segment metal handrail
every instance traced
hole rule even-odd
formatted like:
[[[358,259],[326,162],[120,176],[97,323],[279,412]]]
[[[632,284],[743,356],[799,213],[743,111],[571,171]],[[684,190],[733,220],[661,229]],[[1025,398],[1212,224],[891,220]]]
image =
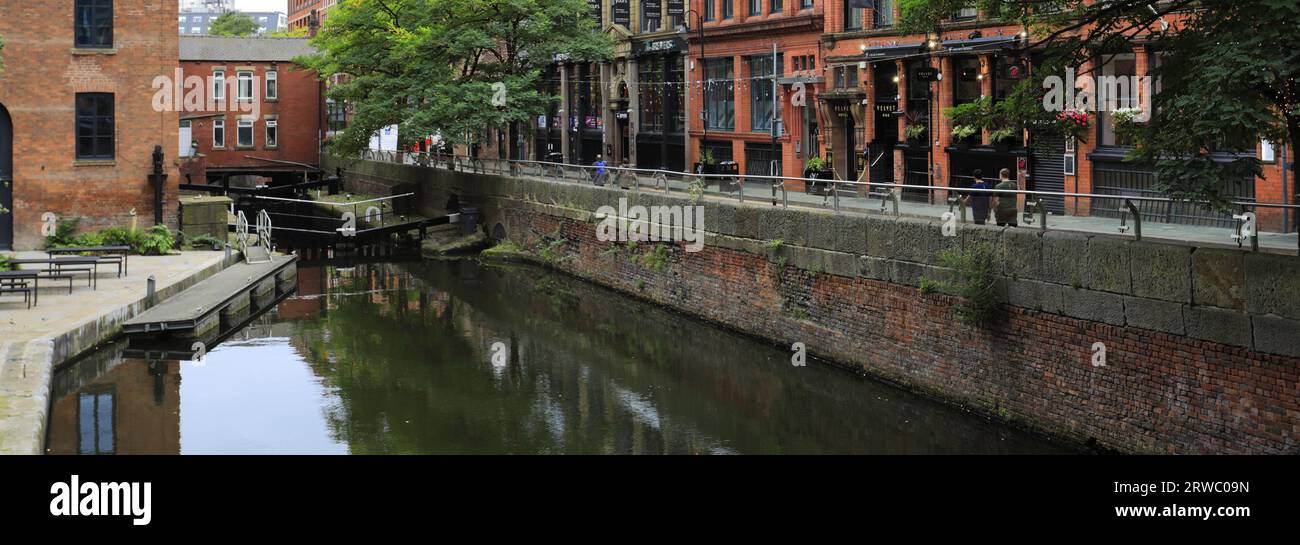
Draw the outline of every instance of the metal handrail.
[[[1023,195],[1047,197],[1129,200],[1137,202],[1148,202],[1202,204],[1209,204],[1205,201],[1180,200],[1167,197],[1124,196],[1103,194],[1033,190],[1009,190],[962,188],[947,186],[913,185],[895,183],[851,181],[840,179],[831,180],[784,176],[772,176],[752,174],[709,174],[675,171],[653,168],[637,168],[610,166],[604,166],[606,170],[642,173],[652,176],[658,174],[719,179],[742,178],[760,180],[777,180],[828,183],[835,185],[856,186],[869,188],[910,189],[935,192],[986,193],[993,196],[1002,195]],[[527,165],[538,165],[594,171],[597,167],[590,165],[584,165],[527,160],[491,159],[495,161]],[[1300,204],[1296,204],[1232,201],[1229,205],[1238,206],[1300,210]],[[832,167],[832,172],[839,178],[838,174]]]
[[[882,213],[888,199],[892,205],[894,215],[899,215],[901,195],[904,190],[923,191],[932,194],[939,192],[968,196],[978,194],[997,196],[1026,195],[1026,203],[1033,203],[1042,229],[1047,229],[1047,208],[1041,204],[1044,198],[1073,199],[1110,199],[1132,204],[1131,211],[1139,203],[1160,203],[1209,204],[1204,201],[1181,200],[1168,197],[1138,196],[1033,190],[981,189],[882,182],[850,181],[843,179],[832,166],[833,180],[773,175],[743,174],[710,174],[673,171],[660,168],[642,168],[584,165],[543,161],[512,159],[477,159],[466,156],[437,154],[439,158],[469,159],[482,165],[483,172],[488,172],[488,162],[498,165],[491,169],[498,173],[518,174],[522,167],[531,167],[541,173],[533,176],[592,183],[594,169],[603,168],[620,176],[630,172],[639,183],[639,174],[655,179],[655,188],[662,182],[665,192],[671,192],[670,178],[678,180],[728,180],[737,184],[736,198],[745,203],[744,187],[749,180],[764,181],[781,185],[787,208],[788,200],[784,183],[788,181],[824,184],[830,184],[832,207],[837,214],[841,211],[839,192],[841,185],[859,188],[858,194],[869,197],[880,195]],[[1300,210],[1300,204],[1233,201],[1227,204],[1246,210],[1261,209]],[[383,152],[372,156],[396,158],[394,152]],[[1251,245],[1257,248],[1259,231],[1255,229]],[[422,153],[409,153],[418,159]],[[439,162],[434,162],[432,168],[439,168]],[[570,171],[578,172],[578,176],[571,176]]]

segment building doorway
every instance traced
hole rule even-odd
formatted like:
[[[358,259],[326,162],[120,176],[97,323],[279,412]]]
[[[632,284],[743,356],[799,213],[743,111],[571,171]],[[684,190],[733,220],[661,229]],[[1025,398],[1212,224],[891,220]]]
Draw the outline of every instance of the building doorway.
[[[0,212],[0,250],[13,250],[13,226],[14,206],[13,197],[14,193],[13,166],[13,124],[6,108],[0,103],[0,207],[8,212]]]

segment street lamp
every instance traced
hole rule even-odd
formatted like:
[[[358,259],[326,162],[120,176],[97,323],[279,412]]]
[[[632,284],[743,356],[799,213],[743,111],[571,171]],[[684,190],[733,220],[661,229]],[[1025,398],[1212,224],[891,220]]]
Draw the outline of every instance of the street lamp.
[[[697,11],[693,9],[687,9],[684,15],[688,21],[691,14],[695,15],[699,34],[700,48],[700,63],[699,70],[702,76],[707,73],[707,69],[705,65],[705,36],[702,15]],[[700,146],[700,154],[701,162],[703,159],[703,151],[707,138],[707,129],[708,125],[707,116],[707,100],[702,89],[701,98],[701,118],[703,130]],[[685,34],[689,31],[689,27],[684,24],[679,29],[679,33]],[[689,77],[685,83],[687,93],[689,93]],[[686,131],[689,136],[689,123]],[[704,81],[703,76],[700,81]]]

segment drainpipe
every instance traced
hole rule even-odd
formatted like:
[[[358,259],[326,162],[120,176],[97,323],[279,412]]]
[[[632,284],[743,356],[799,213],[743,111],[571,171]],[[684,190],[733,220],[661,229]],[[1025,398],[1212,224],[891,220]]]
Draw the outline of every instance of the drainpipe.
[[[1280,158],[1282,170],[1282,186],[1284,200],[1290,194],[1288,176],[1290,170],[1287,152],[1289,147],[1295,143],[1280,146],[1281,157]],[[1293,213],[1291,209],[1284,209],[1284,226],[1283,233],[1289,233],[1291,229],[1291,218]],[[1290,204],[1294,204],[1297,200],[1293,197]]]

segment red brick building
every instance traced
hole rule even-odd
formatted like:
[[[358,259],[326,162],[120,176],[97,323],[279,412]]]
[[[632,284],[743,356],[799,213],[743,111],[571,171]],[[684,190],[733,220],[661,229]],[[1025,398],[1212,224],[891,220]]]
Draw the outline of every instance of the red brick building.
[[[288,26],[290,30],[309,27],[313,13],[317,14],[321,25],[328,16],[329,11],[339,4],[339,0],[288,0],[289,9]]]
[[[320,163],[321,141],[327,128],[322,83],[314,72],[294,66],[291,59],[314,52],[306,39],[293,38],[186,36],[180,38],[180,66],[185,80],[202,80],[201,90],[202,100],[186,100],[180,123],[182,146],[196,146],[207,180],[218,181],[226,177],[252,175],[271,177],[284,182],[299,181],[305,172],[314,172]],[[206,183],[197,179],[190,183]]]
[[[893,28],[901,14],[896,0],[878,1],[879,10],[850,8],[846,0],[829,0],[823,3],[825,12],[826,90],[821,96],[830,115],[822,139],[833,155],[838,173],[862,174],[872,182],[965,187],[976,168],[992,179],[1002,167],[1011,169],[1026,188],[1058,192],[1158,196],[1153,172],[1122,160],[1129,148],[1115,132],[1114,112],[1094,113],[1087,139],[1076,141],[1031,131],[1019,134],[1006,149],[994,145],[987,130],[965,143],[954,142],[952,121],[943,114],[945,108],[986,97],[1002,101],[1018,82],[1010,71],[1014,66],[1033,67],[1036,52],[1023,50],[1022,26],[1004,24],[974,10],[962,10],[935,35],[905,34]],[[1264,163],[1265,178],[1224,182],[1226,191],[1245,201],[1280,203],[1295,200],[1294,184],[1284,181],[1281,159],[1289,154],[1260,141],[1255,152]],[[1138,38],[1129,53],[1118,55],[1102,66],[1086,63],[1078,72],[1109,76],[1147,76],[1160,58]],[[1229,215],[1206,212],[1193,205],[1144,204],[1144,214],[1175,223],[1227,226],[1233,223]],[[1051,213],[1120,217],[1122,200],[1056,199],[1044,202]],[[1258,210],[1262,229],[1294,231],[1296,226],[1278,210]],[[1120,104],[1139,108],[1145,99],[1143,87],[1135,86],[1115,97]],[[926,135],[908,140],[905,132],[910,123],[925,128]],[[921,74],[932,67],[941,75],[940,81],[922,81]],[[925,191],[905,192],[905,199],[931,200]],[[851,169],[849,156],[859,166]]]
[[[0,249],[31,249],[42,245],[42,217],[48,212],[59,218],[80,217],[82,229],[96,229],[114,225],[151,226],[157,209],[168,226],[176,227],[178,178],[175,167],[178,112],[154,108],[152,83],[159,76],[172,77],[177,63],[177,3],[140,0],[72,0],[61,2],[0,1],[0,34],[5,42],[0,83],[0,182],[0,205],[13,211],[0,216]],[[150,180],[155,145],[164,149],[163,171],[168,175],[162,191],[162,207],[156,206],[154,186]]]
[[[819,129],[817,93],[821,84],[823,7],[809,0],[693,0],[690,4],[690,32],[683,34],[690,46],[686,78],[690,83],[689,118],[691,144],[688,154],[688,164],[700,162],[701,145],[710,152],[715,161],[736,161],[742,173],[768,175],[773,161],[777,161],[779,172],[787,176],[802,176],[804,162],[819,151],[816,136]],[[697,26],[702,20],[704,32],[701,37]]]

